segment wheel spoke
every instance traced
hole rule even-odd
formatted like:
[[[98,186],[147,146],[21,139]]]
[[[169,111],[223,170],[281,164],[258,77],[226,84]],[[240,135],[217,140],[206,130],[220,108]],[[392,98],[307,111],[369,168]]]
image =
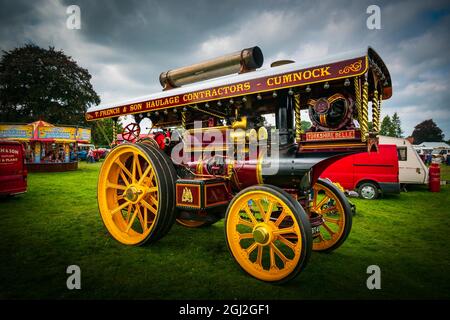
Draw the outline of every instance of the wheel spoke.
[[[257,199],[253,202],[255,202],[257,206],[262,219],[265,220],[265,211],[261,203],[261,199]]]
[[[253,228],[254,224],[251,222],[247,220],[244,220],[241,216],[238,221],[238,224],[243,225],[248,227]]]
[[[263,248],[262,246],[258,246],[258,249],[256,262],[261,268],[263,267],[262,262]]]
[[[121,173],[119,173],[122,179],[127,186],[129,186],[130,183],[124,173],[122,169],[120,172]]]
[[[321,208],[330,198],[329,199],[328,195],[325,195],[324,197],[315,207],[316,210],[321,210]]]
[[[145,169],[144,173],[141,173],[140,180],[139,178],[138,184],[142,184],[142,183],[144,179],[149,173],[152,168],[151,165],[147,165],[149,166]]]
[[[147,193],[152,193],[157,192],[158,188],[156,187],[151,187],[147,189]]]
[[[264,222],[267,223],[270,221],[270,218],[272,214],[273,210],[273,208],[275,204],[274,202],[269,201],[269,204],[266,212],[264,218]]]
[[[135,209],[131,218],[125,230],[125,233],[128,233],[131,227],[132,226],[137,215],[140,210],[139,211],[139,206],[135,206]]]
[[[320,213],[322,215],[329,213],[333,211],[337,210],[337,209],[336,205],[332,206],[327,208],[328,209],[320,210],[321,211],[317,213]]]
[[[283,228],[275,230],[273,232],[274,235],[281,235],[286,234],[293,233],[297,234],[296,233],[294,226],[290,226],[292,227]]]
[[[114,162],[121,168],[121,170],[127,174],[129,178],[132,178],[132,174],[130,172],[121,161],[122,160],[118,159]],[[125,181],[126,179],[128,183],[128,181],[126,178]]]
[[[131,214],[132,204],[131,203],[128,205],[127,212],[126,221],[128,224]]]
[[[325,223],[323,223],[323,227],[327,230],[330,235],[332,236],[336,233]]]
[[[111,215],[113,215],[118,212],[120,211],[128,205],[130,203],[127,201],[125,202],[112,210],[111,211]]]
[[[253,224],[257,224],[258,223],[250,208],[249,207],[247,201],[244,205],[244,209],[247,215],[251,220]]]
[[[271,243],[270,245],[276,255],[282,260],[283,264],[284,264],[289,260],[279,249],[274,243]]]
[[[143,175],[142,173],[142,169],[139,159],[139,155],[137,154],[135,154],[135,158],[137,170],[139,174],[139,176],[141,179]]]
[[[149,204],[146,200],[142,199],[141,202],[143,206],[144,206],[151,212],[155,215],[157,214],[157,209],[156,209]]]
[[[276,267],[275,258],[274,251],[272,245],[269,246],[270,256],[270,270],[274,269],[278,269],[277,265]]]
[[[136,177],[137,171],[136,169],[137,165],[137,154],[135,153],[133,153],[132,170],[132,183],[136,183],[137,179]]]
[[[144,206],[143,209],[144,213],[143,211],[144,217],[144,228],[143,226],[144,231],[148,229],[148,214],[147,209],[148,211],[147,207]]]
[[[138,204],[137,206],[139,207],[139,211],[137,216],[138,216],[139,221],[141,225],[142,231],[143,232],[145,231],[145,227],[144,222],[143,214],[141,210],[141,208]]]
[[[286,212],[284,208],[283,209],[281,213],[275,222],[275,225],[278,226],[279,226],[282,221],[283,221],[286,216],[287,213]]]
[[[282,242],[285,245],[289,247],[290,249],[294,250],[294,249],[296,245],[282,236],[280,234],[278,237],[278,241],[279,239],[281,243]]]
[[[108,180],[106,184],[106,188],[109,188],[122,190],[126,190],[127,187],[119,184],[113,183]]]
[[[248,256],[255,250],[258,245],[255,241],[252,245],[250,245],[246,250],[245,248],[245,252],[246,252]]]
[[[323,219],[324,221],[339,225],[340,224],[339,221],[341,220],[337,219],[334,219],[327,217],[324,216]]]
[[[239,241],[245,239],[251,239],[253,238],[253,234],[251,233],[238,233],[239,239]]]

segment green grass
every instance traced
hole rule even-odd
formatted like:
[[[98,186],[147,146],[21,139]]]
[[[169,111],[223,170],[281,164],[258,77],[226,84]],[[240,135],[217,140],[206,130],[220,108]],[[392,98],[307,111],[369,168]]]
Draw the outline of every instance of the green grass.
[[[314,253],[307,267],[294,281],[282,286],[264,283],[248,276],[235,264],[226,247],[222,221],[208,228],[188,229],[175,225],[167,236],[157,243],[142,247],[125,247],[110,238],[99,217],[96,199],[96,187],[99,164],[81,164],[77,172],[29,174],[29,193],[13,198],[0,200],[0,298],[28,299],[47,298],[89,299],[96,298],[195,299],[312,299],[365,299],[450,298],[450,252],[449,248],[450,220],[450,186],[443,186],[441,193],[429,193],[426,187],[411,188],[408,192],[374,201],[352,199],[358,209],[354,219],[352,232],[344,245],[332,254]],[[80,265],[82,272],[82,290],[66,290],[66,267],[73,264]],[[380,266],[382,274],[382,290],[371,290],[366,289],[367,267],[373,264]],[[450,178],[450,170],[443,165],[441,169],[444,177]]]

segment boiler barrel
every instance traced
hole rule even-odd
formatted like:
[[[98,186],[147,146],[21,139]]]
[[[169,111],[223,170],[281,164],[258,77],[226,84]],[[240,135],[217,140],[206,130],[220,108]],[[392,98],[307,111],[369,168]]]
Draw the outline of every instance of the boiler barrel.
[[[253,70],[262,66],[264,60],[262,52],[259,47],[255,46],[255,47],[244,49],[240,51],[220,57],[199,63],[193,65],[167,71],[160,74],[160,83],[165,88],[170,88],[179,87],[188,84],[223,76],[244,71]]]

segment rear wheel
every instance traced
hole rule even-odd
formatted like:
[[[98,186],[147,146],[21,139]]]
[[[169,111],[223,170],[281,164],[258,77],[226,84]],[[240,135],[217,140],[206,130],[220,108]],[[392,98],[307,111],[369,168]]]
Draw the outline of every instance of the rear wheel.
[[[378,188],[374,183],[370,182],[366,182],[362,184],[361,184],[359,188],[358,189],[358,193],[362,199],[371,200],[378,198],[379,194]]]
[[[130,245],[141,245],[149,241],[155,241],[166,233],[173,223],[174,215],[174,183],[167,172],[171,170],[164,162],[156,149],[152,150],[141,145],[133,144],[123,144],[114,148],[106,158],[101,168],[98,185],[98,203],[101,217],[106,228],[113,238],[123,244]]]
[[[306,265],[310,255],[312,242],[311,229],[307,216],[302,207],[288,193],[276,187],[267,185],[259,185],[246,188],[236,195],[228,207],[225,219],[225,235],[230,252],[239,266],[252,276],[260,280],[271,282],[284,282],[294,278]]]
[[[330,181],[323,179],[319,179],[313,187],[313,200],[310,209],[310,221],[313,229],[313,250],[329,252],[334,250],[343,244],[351,231],[352,221],[352,207],[342,191]]]

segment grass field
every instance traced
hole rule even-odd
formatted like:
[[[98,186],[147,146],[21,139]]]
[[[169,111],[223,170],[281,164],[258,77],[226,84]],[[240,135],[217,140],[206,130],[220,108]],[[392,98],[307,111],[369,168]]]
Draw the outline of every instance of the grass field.
[[[175,225],[166,237],[151,246],[127,247],[119,244],[109,237],[99,217],[96,199],[96,187],[99,164],[81,164],[77,172],[29,174],[29,193],[0,201],[0,298],[28,299],[49,298],[91,299],[96,298],[197,299],[383,299],[450,298],[450,253],[449,246],[450,224],[450,186],[443,186],[440,193],[429,193],[426,187],[417,187],[399,196],[389,196],[377,201],[351,200],[357,205],[357,214],[354,218],[352,232],[344,246],[330,254],[314,253],[307,268],[294,281],[282,286],[272,285],[255,280],[240,270],[226,248],[222,221],[208,228],[188,229]],[[82,289],[70,291],[66,287],[66,267],[73,264],[81,266]],[[366,286],[366,268],[374,263],[381,268],[382,290],[368,290]],[[442,170],[443,178],[450,179],[450,170],[444,166]]]

